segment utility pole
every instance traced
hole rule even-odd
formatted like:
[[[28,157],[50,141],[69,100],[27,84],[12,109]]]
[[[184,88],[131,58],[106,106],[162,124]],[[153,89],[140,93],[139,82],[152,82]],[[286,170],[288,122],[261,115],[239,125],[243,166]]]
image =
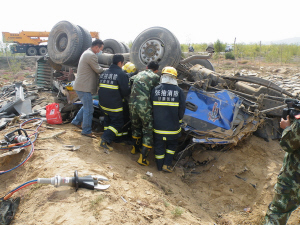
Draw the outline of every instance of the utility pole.
[[[261,42],[260,40],[260,45],[259,58],[259,68],[260,70],[260,66],[261,56]]]
[[[235,63],[234,76],[235,74],[235,70],[237,66],[236,53],[236,38],[235,36],[234,43],[234,53]]]

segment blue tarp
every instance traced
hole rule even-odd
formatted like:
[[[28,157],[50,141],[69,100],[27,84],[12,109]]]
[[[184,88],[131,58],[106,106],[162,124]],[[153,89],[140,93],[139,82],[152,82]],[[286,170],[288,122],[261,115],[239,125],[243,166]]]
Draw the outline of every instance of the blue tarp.
[[[242,101],[234,94],[226,90],[224,90],[214,93],[207,92],[191,87],[187,95],[186,102],[190,102],[199,107],[196,111],[192,111],[186,108],[185,115],[193,117],[222,128],[227,130],[232,129],[233,121],[238,112],[238,110]]]

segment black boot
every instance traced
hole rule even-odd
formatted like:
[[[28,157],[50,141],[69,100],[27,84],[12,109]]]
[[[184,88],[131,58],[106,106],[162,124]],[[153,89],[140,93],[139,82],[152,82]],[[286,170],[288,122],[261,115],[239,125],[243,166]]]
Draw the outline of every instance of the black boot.
[[[164,158],[162,159],[156,159],[156,162],[158,171],[162,171],[162,169],[164,162]]]

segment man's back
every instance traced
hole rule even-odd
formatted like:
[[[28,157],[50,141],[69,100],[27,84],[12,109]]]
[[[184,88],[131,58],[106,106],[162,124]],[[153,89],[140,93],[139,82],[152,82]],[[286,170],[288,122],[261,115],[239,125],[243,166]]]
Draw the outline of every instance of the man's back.
[[[107,111],[116,112],[122,111],[123,99],[124,97],[128,96],[130,92],[130,88],[128,84],[128,78],[125,72],[123,72],[121,68],[116,65],[112,64],[108,70],[101,74],[100,79],[99,92],[98,90],[99,99],[99,103],[104,110],[106,108]]]
[[[100,74],[103,70],[99,65],[98,63],[98,59],[95,53],[94,54],[90,48],[89,48],[81,55],[78,66],[76,79],[75,80],[74,89],[77,91],[89,92],[93,94],[97,93],[98,74]]]
[[[152,71],[150,70],[146,70],[139,73],[130,79],[134,80],[133,81],[133,85],[131,91],[130,98],[132,102],[136,100],[140,100],[142,101],[149,100],[150,98],[151,91],[154,87],[158,85],[160,80],[160,77]]]

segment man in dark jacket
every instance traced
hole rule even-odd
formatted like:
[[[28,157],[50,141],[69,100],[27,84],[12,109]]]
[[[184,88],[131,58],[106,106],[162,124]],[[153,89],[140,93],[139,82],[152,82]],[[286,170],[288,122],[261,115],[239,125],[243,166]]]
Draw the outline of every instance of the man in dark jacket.
[[[175,68],[171,67],[165,67],[162,71],[161,84],[156,87],[152,90],[151,97],[151,101],[153,105],[154,137],[154,148],[157,167],[159,171],[172,172],[172,161],[178,144],[177,140],[181,135],[181,130],[180,123],[184,115],[185,109],[185,97],[184,93],[177,83],[176,76],[177,78],[177,72]]]
[[[101,138],[100,146],[106,150],[112,151],[114,149],[109,145],[116,137],[121,131],[124,124],[123,115],[123,99],[130,94],[130,89],[128,77],[122,69],[124,63],[124,59],[123,55],[113,55],[113,62],[109,69],[102,73],[100,77],[99,92],[98,90],[99,100],[99,104],[101,108],[105,113],[104,124],[104,133]]]

